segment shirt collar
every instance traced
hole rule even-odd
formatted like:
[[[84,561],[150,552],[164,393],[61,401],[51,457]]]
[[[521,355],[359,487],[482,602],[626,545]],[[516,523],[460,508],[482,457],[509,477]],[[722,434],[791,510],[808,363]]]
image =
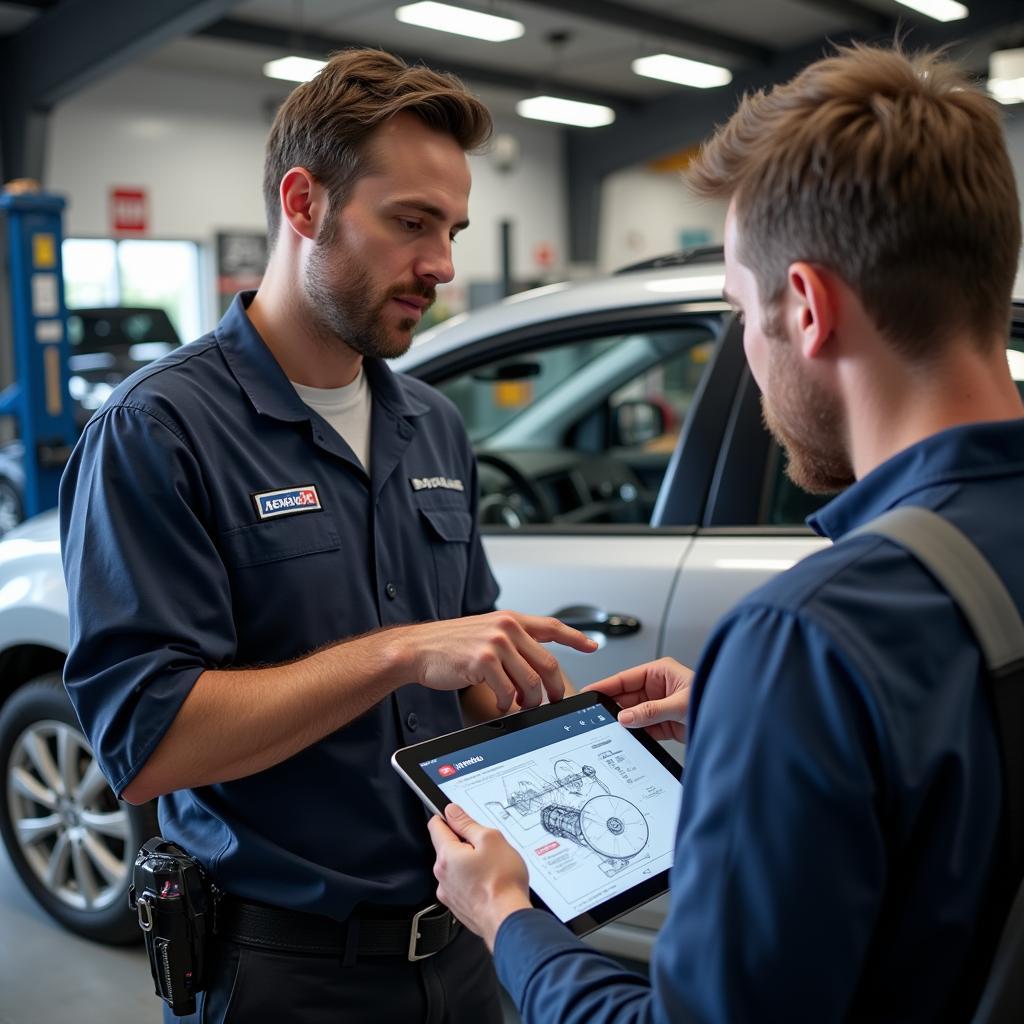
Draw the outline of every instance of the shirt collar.
[[[293,422],[311,419],[311,410],[299,397],[280,365],[247,316],[246,310],[255,295],[255,290],[238,293],[222,318],[215,333],[222,352],[233,374],[258,412],[280,420]],[[364,365],[374,400],[380,402],[397,415],[406,418],[422,415],[429,407],[413,396],[383,360],[364,357]]]
[[[967,424],[949,428],[918,442],[888,459],[808,518],[806,523],[818,533],[835,540],[891,508],[907,503],[918,493],[932,487],[960,483],[970,479],[1003,476],[1024,471],[1024,419]]]

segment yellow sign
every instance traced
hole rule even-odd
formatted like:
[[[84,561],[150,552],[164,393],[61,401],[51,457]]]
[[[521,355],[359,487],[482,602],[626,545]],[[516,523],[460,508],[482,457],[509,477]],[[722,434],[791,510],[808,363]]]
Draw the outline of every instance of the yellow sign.
[[[37,269],[48,269],[55,268],[57,259],[56,242],[54,234],[33,234],[33,266]]]

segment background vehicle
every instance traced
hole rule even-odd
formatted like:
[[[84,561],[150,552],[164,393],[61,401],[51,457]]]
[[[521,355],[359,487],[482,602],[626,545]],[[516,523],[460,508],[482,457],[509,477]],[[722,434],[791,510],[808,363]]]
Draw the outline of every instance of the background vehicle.
[[[80,430],[118,383],[136,370],[181,344],[180,340],[165,310],[157,308],[123,307],[71,309],[68,315],[68,331],[71,353],[69,360],[69,386],[77,425]],[[21,441],[16,439],[0,446],[0,537],[24,519],[24,449]]]
[[[815,502],[785,479],[781,454],[762,426],[758,393],[746,367],[739,328],[721,299],[722,265],[682,260],[660,267],[642,267],[595,282],[549,286],[441,325],[424,335],[397,366],[437,386],[460,407],[479,454],[484,543],[502,590],[501,605],[569,620],[594,635],[601,647],[592,655],[563,654],[566,673],[579,686],[627,666],[667,654],[692,665],[711,626],[731,605],[765,579],[825,544],[801,523]],[[137,934],[123,900],[134,850],[152,829],[152,809],[118,804],[103,782],[58,683],[67,644],[67,597],[61,573],[55,514],[48,513],[19,527],[0,547],[0,831],[16,869],[42,905],[71,928],[109,942]],[[594,945],[632,959],[646,959],[665,906],[658,901],[592,935]],[[1024,309],[1015,307],[1011,358],[1024,362]]]

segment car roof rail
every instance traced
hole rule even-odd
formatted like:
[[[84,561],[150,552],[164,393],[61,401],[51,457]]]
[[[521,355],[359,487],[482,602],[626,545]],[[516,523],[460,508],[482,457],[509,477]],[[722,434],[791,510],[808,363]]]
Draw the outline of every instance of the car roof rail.
[[[682,250],[625,266],[614,271],[615,275],[637,271],[657,269],[667,267],[690,265],[697,265],[707,263],[721,263],[724,259],[724,248],[720,245],[708,245],[687,248]]]

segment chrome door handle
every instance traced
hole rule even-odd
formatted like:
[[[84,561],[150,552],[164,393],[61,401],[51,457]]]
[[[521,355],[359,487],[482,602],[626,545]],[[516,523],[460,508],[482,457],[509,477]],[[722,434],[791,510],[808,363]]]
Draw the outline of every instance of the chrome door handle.
[[[641,622],[635,617],[627,614],[606,612],[598,608],[587,606],[574,606],[554,612],[554,617],[571,627],[586,633],[599,633],[609,637],[615,637],[636,634],[641,630]]]

